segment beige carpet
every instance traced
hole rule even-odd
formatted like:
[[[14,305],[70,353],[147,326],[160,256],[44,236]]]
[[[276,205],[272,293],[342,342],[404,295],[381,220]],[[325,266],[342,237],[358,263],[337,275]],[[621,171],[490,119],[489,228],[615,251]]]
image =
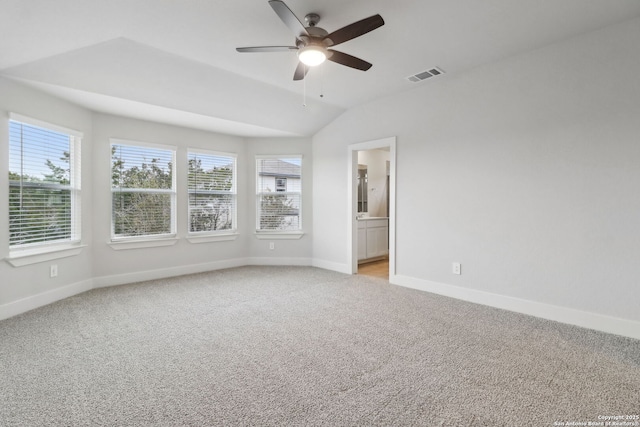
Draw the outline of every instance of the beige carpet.
[[[536,426],[552,426],[562,422],[596,422],[601,417],[640,414],[640,342],[520,315],[394,286],[383,280],[300,267],[247,267],[91,291],[25,314],[0,322],[0,426],[128,426],[287,425]]]

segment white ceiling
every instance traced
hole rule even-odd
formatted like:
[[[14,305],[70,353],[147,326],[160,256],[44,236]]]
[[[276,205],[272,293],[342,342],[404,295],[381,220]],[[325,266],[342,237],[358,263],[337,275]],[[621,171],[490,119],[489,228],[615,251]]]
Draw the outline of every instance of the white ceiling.
[[[374,63],[367,73],[329,62],[310,72],[303,83],[291,80],[297,61],[295,52],[239,54],[235,46],[292,45],[295,39],[288,28],[283,24],[265,0],[1,0],[0,5],[0,73],[97,111],[246,136],[277,136],[312,135],[348,108],[378,98],[438,82],[434,79],[415,84],[407,81],[405,77],[438,66],[448,74],[442,78],[640,15],[640,0],[284,0],[301,21],[308,12],[321,14],[320,26],[329,32],[379,12],[387,23],[377,30],[343,44],[337,49]]]

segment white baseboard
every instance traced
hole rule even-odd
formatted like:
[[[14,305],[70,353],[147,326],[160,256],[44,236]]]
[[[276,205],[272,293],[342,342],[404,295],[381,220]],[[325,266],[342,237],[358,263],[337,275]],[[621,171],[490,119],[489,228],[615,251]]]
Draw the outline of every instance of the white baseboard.
[[[255,257],[253,258],[239,258],[192,265],[174,267],[114,275],[98,277],[93,279],[94,288],[98,288],[132,283],[198,273],[223,269],[239,267],[251,265],[262,265],[285,266],[289,265],[302,266],[311,266],[311,258],[297,258]]]
[[[399,275],[392,275],[389,280],[392,284],[438,294],[462,300],[525,314],[613,334],[640,339],[640,322],[624,319],[511,297]],[[348,265],[310,258],[281,258],[255,257],[253,258],[241,258],[208,263],[93,278],[68,285],[8,303],[0,305],[0,320],[5,319],[92,289],[156,279],[250,265],[268,265],[281,266],[285,265],[312,266],[342,273],[349,274]]]
[[[78,294],[93,289],[92,280],[89,279],[44,292],[4,304],[0,305],[0,320],[6,319],[23,313],[52,303]]]
[[[243,258],[217,261],[206,263],[166,268],[107,276],[97,277],[93,279],[93,287],[96,288],[127,284],[145,281],[198,273],[222,269],[238,267],[247,265],[247,259]]]
[[[476,290],[424,280],[406,276],[396,275],[390,277],[390,283],[397,285],[437,294],[475,303],[520,313],[613,334],[640,339],[640,322],[589,312],[537,302]]]
[[[313,259],[311,266],[324,269],[334,271],[345,274],[351,274],[350,267],[346,264],[338,263],[317,259]]]
[[[245,259],[246,263],[243,265],[275,266],[311,266],[312,262],[311,258],[285,257],[252,257]]]
[[[312,266],[312,258],[284,258],[257,257],[253,258],[240,258],[206,263],[121,274],[98,277],[69,285],[11,302],[0,305],[0,321],[23,313],[81,293],[92,289],[126,284],[177,276],[251,265],[263,265],[284,266],[288,265],[303,266]]]

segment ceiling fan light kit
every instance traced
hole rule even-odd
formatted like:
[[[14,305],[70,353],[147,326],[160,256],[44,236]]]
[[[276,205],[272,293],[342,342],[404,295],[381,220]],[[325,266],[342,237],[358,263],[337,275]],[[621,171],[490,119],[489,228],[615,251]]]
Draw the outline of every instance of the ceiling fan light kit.
[[[299,49],[298,53],[298,57],[301,62],[306,65],[311,67],[319,65],[323,63],[327,58],[327,54],[325,48],[318,46],[310,45]]]
[[[380,15],[374,15],[346,26],[331,33],[317,26],[321,16],[314,13],[305,15],[306,28],[282,0],[269,0],[269,4],[286,26],[295,33],[295,46],[264,46],[235,48],[239,52],[277,52],[297,50],[299,62],[294,74],[294,80],[303,80],[309,67],[317,66],[328,60],[352,68],[365,71],[371,68],[372,64],[354,56],[329,48],[363,35],[384,25],[384,21]]]

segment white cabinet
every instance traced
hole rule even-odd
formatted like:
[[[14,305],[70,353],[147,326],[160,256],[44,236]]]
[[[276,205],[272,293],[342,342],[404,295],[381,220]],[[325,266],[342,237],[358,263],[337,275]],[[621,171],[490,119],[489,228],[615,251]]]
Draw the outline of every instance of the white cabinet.
[[[367,228],[367,241],[366,254],[367,258],[372,258],[384,256],[388,255],[388,226],[383,227]]]
[[[359,226],[358,231],[358,239],[357,243],[358,247],[358,260],[366,259],[367,257],[367,232],[366,228],[360,228]]]
[[[358,261],[367,259],[383,257],[388,255],[388,218],[376,218],[374,219],[363,219],[358,221]]]

